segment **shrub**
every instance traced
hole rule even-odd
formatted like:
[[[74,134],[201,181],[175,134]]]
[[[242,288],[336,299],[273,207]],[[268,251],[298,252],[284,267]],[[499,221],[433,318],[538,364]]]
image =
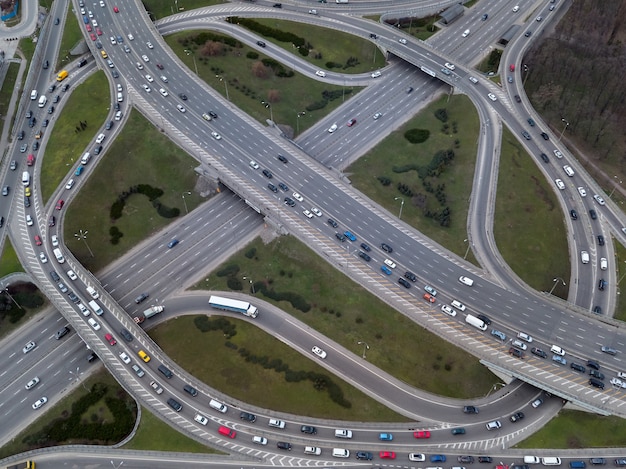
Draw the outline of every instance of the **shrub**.
[[[429,137],[430,133],[428,129],[410,129],[405,132],[404,137],[411,143],[416,144],[425,142]]]
[[[247,58],[254,60],[258,59],[259,55],[256,51],[249,51],[246,55]]]
[[[436,118],[442,122],[446,123],[448,119],[447,110],[444,108],[439,108],[441,109],[437,109],[434,114]]]
[[[307,105],[305,109],[310,112],[317,110],[323,109],[328,103],[329,102],[325,100],[321,100]]]
[[[232,276],[237,275],[240,270],[240,267],[236,264],[228,264],[222,269],[216,272],[217,277]]]
[[[236,277],[228,277],[227,281],[227,285],[229,289],[236,291],[241,291],[243,287],[241,281]]]
[[[380,176],[376,179],[378,179],[380,183],[384,186],[387,186],[391,184],[391,179],[385,176]]]
[[[244,254],[246,258],[251,259],[255,257],[256,253],[256,249],[257,248],[253,247],[249,249]]]

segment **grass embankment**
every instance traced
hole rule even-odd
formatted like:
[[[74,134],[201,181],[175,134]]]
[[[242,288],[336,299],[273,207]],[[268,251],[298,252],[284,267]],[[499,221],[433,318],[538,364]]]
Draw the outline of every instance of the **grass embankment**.
[[[143,0],[142,2],[152,19],[158,19],[166,17],[176,13],[195,9],[212,5],[220,4],[226,2],[219,0],[179,0],[175,2],[171,0]],[[176,7],[178,7],[178,11],[176,11]]]
[[[220,271],[232,269],[231,282],[240,282],[243,276],[254,280],[256,295],[274,303],[311,327],[360,355],[364,346],[356,344],[360,341],[368,343],[367,360],[396,377],[416,387],[441,395],[464,398],[480,396],[488,392],[494,381],[492,374],[462,350],[437,337],[386,305],[325,262],[321,262],[318,256],[293,237],[282,237],[266,245],[257,239],[198,284],[198,288],[229,290],[227,276],[217,276]],[[305,314],[287,301],[275,301],[262,293],[263,288],[269,288],[278,295],[295,294],[312,307]],[[277,399],[272,408],[281,408],[281,400]],[[227,393],[237,391],[219,387]],[[460,375],[464,376],[463,380],[457,380]]]
[[[145,195],[132,194],[126,201],[122,216],[112,223],[109,210],[120,194],[139,184],[147,184],[163,190],[163,195],[158,199],[164,206],[176,208],[184,215],[184,201],[190,211],[203,200],[193,191],[198,177],[194,171],[198,163],[161,133],[136,111],[132,111],[124,129],[102,156],[93,157],[86,170],[93,173],[81,190],[80,197],[76,197],[69,206],[65,221],[65,243],[86,267],[95,272],[106,266],[147,237],[157,232],[175,219],[161,217]],[[89,232],[87,243],[95,255],[91,256],[85,243],[73,235],[81,230]],[[109,230],[115,226],[123,235],[117,244],[112,244]],[[97,157],[103,159],[95,166]],[[181,197],[185,193],[185,202]]]
[[[59,52],[55,69],[57,72],[65,67],[69,62],[74,61],[76,57],[70,55],[71,50],[78,45],[78,43],[85,40],[81,28],[83,26],[82,22],[79,23],[76,16],[73,12],[73,4],[68,2],[68,8],[63,28],[63,34],[59,48]]]

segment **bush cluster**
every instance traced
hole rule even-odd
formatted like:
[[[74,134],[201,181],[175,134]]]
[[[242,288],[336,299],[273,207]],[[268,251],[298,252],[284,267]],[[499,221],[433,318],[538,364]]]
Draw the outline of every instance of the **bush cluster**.
[[[379,181],[383,186],[387,186],[391,184],[391,179],[385,176],[378,176],[378,178],[377,178]]]
[[[439,108],[441,109],[437,109],[434,114],[437,119],[444,123],[447,122],[448,118],[447,110],[444,108]]]
[[[225,266],[220,270],[216,272],[217,277],[221,277],[237,275],[240,270],[240,267],[236,264],[229,264]]]
[[[411,143],[415,144],[424,142],[428,139],[430,135],[430,131],[427,129],[410,129],[405,132],[404,137]]]
[[[194,320],[194,324],[201,332],[220,331],[229,339],[233,337],[237,334],[236,325],[230,322],[228,318],[222,317],[211,318],[207,316],[197,316]]]
[[[112,220],[118,220],[122,215],[126,200],[133,194],[141,194],[146,196],[152,203],[163,194],[163,190],[146,184],[140,184],[138,185],[132,186],[127,190],[118,195],[117,200],[112,205],[110,211],[110,216]],[[165,216],[160,213],[160,215]]]
[[[244,255],[245,255],[245,257],[249,259],[253,259],[256,255],[256,247],[252,247],[246,251]]]
[[[204,31],[199,33],[191,35],[178,41],[184,45],[190,42],[198,46],[202,46],[209,41],[219,42],[228,45],[232,47],[239,48],[243,47],[243,44],[238,40],[234,38],[229,36],[225,36],[208,31]]]
[[[255,282],[254,285],[256,291],[261,293],[265,296],[276,301],[289,301],[293,307],[305,313],[309,312],[312,306],[307,302],[305,298],[298,294],[293,292],[278,292],[272,289],[268,289],[264,283],[259,282]]]
[[[123,238],[123,233],[121,232],[117,226],[111,226],[109,230],[109,233],[111,237],[110,239],[110,243],[114,245],[118,244],[122,236]]]
[[[331,91],[325,90],[322,93],[322,100],[312,103],[307,105],[305,109],[310,112],[317,110],[322,109],[331,101],[352,93],[352,89],[343,89],[341,90],[335,90]]]
[[[306,42],[305,39],[289,32],[263,25],[252,19],[248,18],[234,17],[230,17],[229,21],[233,23],[247,28],[263,36],[273,38],[281,42],[292,43],[297,48],[304,47]]]

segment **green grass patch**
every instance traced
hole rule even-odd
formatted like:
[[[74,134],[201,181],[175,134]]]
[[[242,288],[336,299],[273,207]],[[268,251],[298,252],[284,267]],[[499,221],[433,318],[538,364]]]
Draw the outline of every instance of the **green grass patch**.
[[[257,59],[248,58],[248,52],[257,53],[256,49],[245,46],[235,48],[227,46],[223,48],[223,55],[203,57],[195,44],[188,43],[184,39],[196,35],[201,31],[175,34],[164,38],[181,61],[185,63],[192,72],[197,68],[200,78],[234,104],[255,119],[264,124],[272,116],[277,124],[291,127],[302,132],[341,105],[343,101],[341,94],[344,90],[346,98],[357,93],[361,88],[349,86],[345,87],[329,85],[297,73],[288,78],[280,78],[272,72],[262,78],[253,73],[254,64],[267,57],[260,52]],[[318,110],[306,111],[308,106],[321,100],[324,91],[341,93],[339,98],[328,102],[326,106]],[[263,105],[262,101],[271,102],[271,111]],[[194,53],[188,56],[184,50],[190,50]],[[323,35],[318,29],[316,34]]]
[[[450,97],[444,96],[429,105],[421,112],[387,137],[384,141],[345,170],[353,185],[373,200],[394,214],[398,214],[403,200],[402,219],[425,234],[459,255],[463,256],[467,248],[467,237],[466,224],[469,198],[471,193],[476,155],[476,136],[479,130],[479,123],[474,106],[467,97],[460,95]],[[425,216],[421,207],[422,196],[426,197],[427,208],[440,209],[443,205],[437,204],[433,194],[426,192],[415,170],[399,173],[392,171],[393,167],[423,166],[429,163],[436,151],[454,148],[455,160],[438,178],[428,178],[433,186],[445,184],[446,205],[451,210],[451,225],[445,228],[441,227],[438,222]],[[403,135],[410,129],[424,129],[430,131],[430,136],[423,144],[410,144]],[[435,110],[443,108],[447,110],[448,124],[457,123],[457,132],[443,133],[442,122],[435,117]],[[398,184],[403,184],[412,189],[413,197],[406,196],[398,190]],[[378,181],[379,176],[390,179],[390,184],[385,186]],[[458,148],[454,141],[459,140]]]
[[[105,120],[111,105],[111,97],[106,76],[103,71],[98,71],[88,78],[81,85],[76,87],[71,94],[60,92],[61,100],[68,100],[58,115],[48,142],[45,149],[45,157],[43,161],[40,181],[42,197],[45,203],[63,180],[68,178],[73,165],[79,160],[86,149]],[[81,131],[77,131],[81,121],[87,122],[87,128]]]
[[[57,404],[53,406],[50,402],[38,411],[39,415],[36,425],[32,425],[12,439],[10,443],[5,444],[0,450],[0,458],[37,448],[76,444],[103,444],[102,441],[90,441],[80,438],[53,440],[44,436],[35,444],[30,445],[25,442],[30,440],[44,428],[58,419],[66,419],[72,414],[74,405],[78,400],[87,395],[94,385],[103,385],[107,387],[107,393],[92,408],[92,413],[82,413],[81,416],[84,422],[97,422],[100,417],[106,415],[109,411],[104,399],[111,398],[123,401],[127,412],[132,412],[132,415],[125,415],[124,419],[131,422],[130,426],[121,430],[129,434],[132,430],[136,412],[134,401],[104,368],[78,384],[74,384],[73,390]],[[29,395],[33,402],[42,395],[35,389],[35,394]],[[67,376],[72,378],[67,369]],[[41,382],[38,386],[46,385]]]
[[[541,449],[553,448],[558,449],[572,449],[602,447],[624,447],[626,443],[626,434],[624,430],[624,419],[614,416],[606,417],[575,410],[562,410],[558,416],[547,423],[538,431],[517,445],[516,448]]]
[[[498,248],[504,259],[514,272],[533,288],[539,291],[549,291],[553,285],[554,277],[569,278],[570,264],[566,233],[563,221],[564,216],[556,196],[554,182],[546,180],[544,176],[537,168],[536,157],[530,156],[519,141],[504,126],[502,134],[502,143],[494,224],[494,235]],[[564,287],[560,282],[552,293],[562,298],[567,298],[568,286]]]
[[[179,208],[181,215],[185,213],[184,202],[190,211],[203,200],[193,190],[198,178],[194,170],[198,163],[161,133],[137,111],[132,111],[122,132],[104,154],[93,158],[87,167],[87,172],[91,173],[87,182],[81,189],[80,197],[75,198],[67,209],[64,225],[66,245],[87,269],[97,272],[147,237],[159,231],[173,220],[159,215],[146,196],[134,194],[127,198],[122,217],[113,223],[110,218],[110,208],[121,193],[138,184],[148,184],[165,192],[158,200],[165,206]],[[110,227],[116,227],[123,235],[117,244],[111,244]],[[84,241],[73,236],[81,230],[88,231],[87,242],[94,254],[92,258]],[[93,138],[94,132],[84,131],[89,133],[88,138]],[[58,167],[68,169],[61,162]],[[81,155],[79,151],[70,155]],[[49,156],[46,151],[46,163]],[[96,162],[99,157],[102,161]]]
[[[32,60],[33,55],[37,44],[33,40],[32,36],[31,36],[20,39],[18,48],[21,50],[24,55],[26,60],[30,63]]]
[[[621,285],[626,285],[625,277],[626,279],[626,247],[621,244],[617,238],[612,238],[615,254],[614,261],[616,265],[612,266],[612,260],[608,258],[609,264],[609,269],[613,268],[616,270],[618,292],[621,292]],[[614,318],[622,321],[626,321],[626,301],[621,301],[622,295],[620,294],[616,296],[616,301]]]
[[[221,330],[202,332],[195,326],[194,319],[198,316],[186,316],[175,319],[150,330],[150,335],[170,357],[201,381],[235,398],[256,406],[307,416],[343,420],[382,421],[402,421],[406,419],[377,402],[330,373],[314,362],[272,336],[246,322],[234,319],[228,319],[236,328],[236,336],[227,339]],[[345,408],[332,401],[325,390],[317,390],[310,381],[287,382],[283,374],[248,361],[239,354],[237,348],[244,348],[254,354],[268,357],[269,361],[279,359],[292,370],[319,373],[327,376],[340,387],[344,395],[352,404],[351,408]]]
[[[469,358],[466,352],[430,333],[376,298],[328,264],[320,261],[318,256],[297,240],[289,236],[283,236],[266,245],[257,239],[195,286],[209,290],[229,290],[226,277],[216,275],[228,265],[235,272],[231,277],[240,281],[243,276],[254,280],[256,295],[272,303],[358,355],[362,354],[362,347],[356,343],[364,340],[370,347],[366,359],[396,377],[418,388],[450,397],[469,398],[487,394],[494,381],[494,376],[475,359]],[[298,310],[288,301],[275,301],[259,293],[263,286],[279,293],[290,293],[302,296],[311,307],[307,313]],[[215,386],[227,393],[237,391],[228,387]],[[277,399],[269,408],[280,408],[281,400]],[[245,257],[247,252],[254,253],[251,258]],[[464,380],[457,380],[460,375],[464,376]]]
[[[225,3],[224,1],[218,0],[141,0],[145,8],[151,15],[153,19],[158,19],[166,17],[179,12],[192,10],[198,8]]]
[[[203,445],[177,431],[155,416],[146,408],[142,408],[141,416],[141,420],[136,432],[131,441],[122,446],[122,448],[148,451],[152,450],[157,451],[186,452],[195,453],[221,453],[211,448]]]
[[[13,96],[20,65],[19,63],[9,62],[5,78],[2,84],[2,88],[0,91],[0,114],[4,119],[8,118],[7,113],[12,95]]]
[[[78,45],[78,43],[85,40],[82,34],[83,23],[76,20],[76,17],[73,12],[73,5],[70,1],[68,4],[68,9],[66,14],[67,18],[63,27],[63,35],[59,49],[59,53],[55,70],[58,72],[62,69],[69,63],[76,58],[70,55],[71,50]]]
[[[4,248],[1,255],[0,260],[0,278],[12,273],[17,272],[25,272],[25,270],[21,264],[17,256],[16,252],[11,243],[9,237],[6,237],[4,243]]]

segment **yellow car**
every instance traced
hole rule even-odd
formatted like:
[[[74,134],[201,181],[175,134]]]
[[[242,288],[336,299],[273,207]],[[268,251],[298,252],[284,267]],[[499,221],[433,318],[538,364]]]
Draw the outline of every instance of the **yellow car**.
[[[100,52],[103,59],[109,58],[108,57],[108,55],[105,50],[101,50]]]
[[[149,362],[151,358],[142,350],[139,350],[138,354],[142,360],[146,363],[148,363]]]
[[[25,190],[25,195],[26,197],[30,197],[31,195],[31,189],[30,187],[26,187]]]

